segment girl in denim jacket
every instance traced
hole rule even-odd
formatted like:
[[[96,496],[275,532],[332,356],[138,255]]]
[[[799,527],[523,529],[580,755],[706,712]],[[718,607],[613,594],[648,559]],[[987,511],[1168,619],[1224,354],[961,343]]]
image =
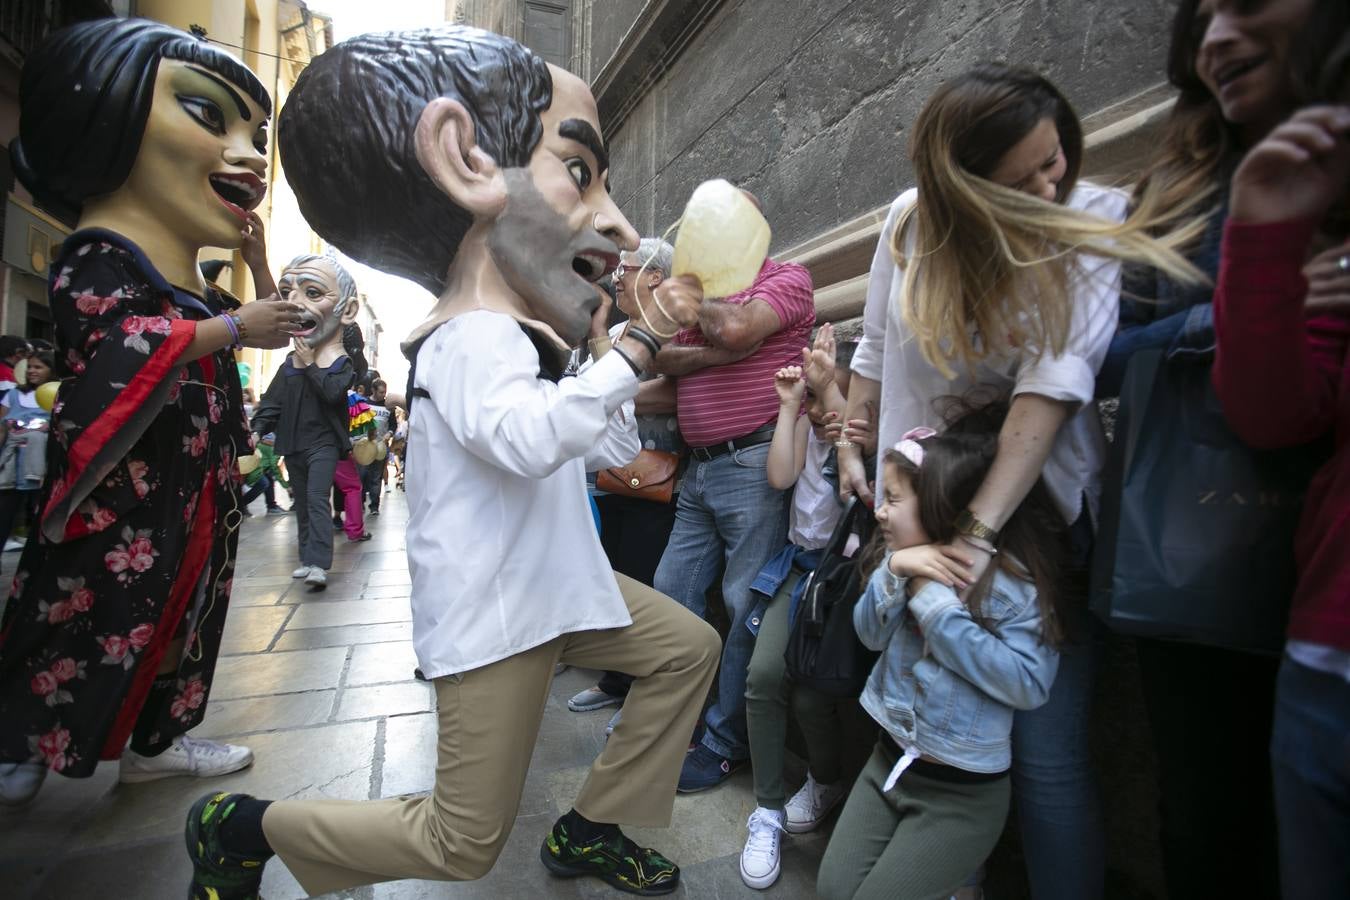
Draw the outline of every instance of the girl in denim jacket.
[[[1059,617],[1054,610],[1055,552],[1063,527],[1045,490],[1039,482],[998,535],[995,562],[973,585],[955,522],[983,480],[998,450],[997,406],[965,416],[941,436],[926,428],[912,430],[883,457],[884,500],[877,510],[878,538],[861,563],[875,568],[853,614],[861,642],[882,653],[860,699],[865,710],[883,727],[880,741],[851,792],[822,862],[817,887],[822,898],[885,898],[889,900],[947,897],[984,861],[1000,835],[1009,806],[1010,735],[1014,710],[1035,708],[1046,701],[1058,666]]]

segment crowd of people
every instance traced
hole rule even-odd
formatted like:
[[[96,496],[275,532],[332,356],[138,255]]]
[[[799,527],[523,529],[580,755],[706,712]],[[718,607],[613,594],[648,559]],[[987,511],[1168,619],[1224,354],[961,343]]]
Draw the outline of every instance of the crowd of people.
[[[275,302],[237,305],[198,275],[201,246],[244,246],[261,296],[271,285],[258,222],[150,209],[145,175],[183,135],[153,107],[141,152],[86,180],[68,179],[70,137],[53,127],[23,130],[19,176],[83,214],[52,270],[59,355],[0,342],[28,371],[3,399],[11,433],[47,432],[26,397],[54,366],[62,381],[40,503],[0,634],[0,800],[31,801],[49,770],[84,777],[99,758],[122,758],[122,781],[233,771],[252,762],[248,749],[194,739],[219,644],[240,514],[279,485],[295,498],[299,580],[323,587],[337,529],[359,542],[379,509],[385,466],[361,457],[406,441],[414,648],[438,701],[437,781],[429,796],[343,804],[208,793],[187,813],[194,896],[252,897],[273,854],[313,893],[397,878],[476,879],[491,869],[511,829],[552,674],[565,663],[603,673],[567,703],[577,713],[611,708],[607,742],[572,808],[549,830],[539,856],[555,876],[596,876],[623,891],[653,896],[678,887],[679,866],[618,827],[669,823],[674,794],[709,790],[749,763],[755,797],[738,866],[745,885],[766,890],[781,876],[789,836],[836,819],[816,880],[822,898],[974,898],[1012,808],[1034,898],[1103,898],[1107,838],[1090,736],[1103,636],[1120,623],[1089,587],[1117,543],[1124,437],[1108,443],[1097,401],[1120,396],[1119,423],[1149,415],[1128,386],[1153,371],[1199,373],[1194,415],[1219,409],[1239,453],[1307,448],[1286,641],[1281,656],[1210,638],[1135,638],[1161,796],[1159,841],[1168,895],[1327,898],[1350,895],[1350,354],[1350,10],[1342,0],[1181,0],[1173,24],[1167,75],[1179,93],[1155,150],[1127,191],[1085,180],[1082,123],[1058,87],[1030,69],[986,62],[945,80],[908,129],[915,185],[892,202],[872,262],[859,341],[817,323],[810,271],[769,257],[743,292],[708,298],[663,239],[640,238],[610,199],[595,103],[584,83],[508,40],[467,28],[356,38],[315,59],[282,111],[285,166],[313,228],[348,254],[425,284],[439,301],[405,346],[414,368],[405,398],[367,371],[354,329],[356,285],[332,256],[297,256],[278,275]],[[270,100],[247,68],[169,28],[129,23],[111,52],[93,29],[52,51],[52,87],[34,80],[22,114],[41,118],[70,67],[154,57],[160,75],[119,96],[135,105],[162,91],[259,178]],[[230,347],[294,344],[247,421]],[[845,768],[844,721],[857,703],[875,726],[875,746],[857,779]],[[304,166],[333,129],[335,110],[381,127],[352,127],[331,166]],[[838,589],[847,633],[803,631],[827,592]],[[790,719],[797,723],[809,772],[795,792],[784,775]],[[802,671],[852,659],[859,677],[843,691]],[[19,453],[0,511],[10,517],[33,468]],[[1167,444],[1192,439],[1180,422],[1143,420]],[[259,462],[241,488],[235,462],[256,443]],[[707,625],[709,598],[721,601],[724,635]],[[1190,602],[1183,583],[1161,605]]]

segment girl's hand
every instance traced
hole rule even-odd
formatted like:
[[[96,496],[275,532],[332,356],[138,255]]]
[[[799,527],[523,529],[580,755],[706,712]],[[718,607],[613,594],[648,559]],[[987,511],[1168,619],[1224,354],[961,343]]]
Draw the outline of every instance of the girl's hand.
[[[971,570],[972,561],[968,553],[949,545],[927,544],[893,551],[888,558],[888,567],[895,576],[928,578],[961,592],[976,579]]]
[[[780,401],[780,405],[786,405],[791,404],[799,407],[806,390],[806,383],[803,377],[801,367],[795,366],[782,367],[776,372],[774,385]]]
[[[836,375],[835,368],[836,344],[831,323],[826,323],[818,329],[812,348],[802,348],[804,368],[806,380],[812,391],[818,396],[822,396],[830,384],[834,383]]]
[[[1321,219],[1330,207],[1343,193],[1350,176],[1350,106],[1313,106],[1300,110],[1249,151],[1233,176],[1231,195],[1231,218],[1239,222],[1264,223],[1303,219]]]
[[[853,443],[859,446],[865,456],[876,454],[877,444],[877,436],[875,426],[867,419],[852,419],[847,422],[842,432],[842,439]]]
[[[247,221],[242,231],[244,241],[240,251],[243,259],[248,266],[251,272],[268,271],[268,262],[266,253],[264,225],[259,215],[254,211],[249,211]]]
[[[967,570],[971,576],[968,583],[973,584],[981,578],[993,560],[993,554],[987,550],[966,540],[958,535],[951,543],[942,546],[945,551],[960,555],[967,560]]]
[[[1315,256],[1302,270],[1308,282],[1308,291],[1305,303],[1305,313],[1310,316],[1328,313],[1350,315],[1350,241],[1337,247],[1333,247]]]
[[[260,300],[244,304],[235,313],[244,324],[246,335],[241,341],[245,346],[269,349],[280,349],[286,346],[293,331],[300,328],[302,308],[297,304],[288,301],[272,300]]]

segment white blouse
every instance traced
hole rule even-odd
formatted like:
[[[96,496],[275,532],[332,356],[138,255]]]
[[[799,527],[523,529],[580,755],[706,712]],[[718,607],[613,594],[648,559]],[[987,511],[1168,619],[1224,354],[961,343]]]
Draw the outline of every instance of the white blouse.
[[[1070,276],[1074,302],[1069,337],[1063,354],[1037,356],[1034,346],[983,359],[973,374],[957,362],[955,379],[948,380],[925,359],[901,317],[904,270],[897,266],[890,251],[892,238],[899,216],[917,200],[917,189],[909,189],[893,202],[872,262],[864,315],[864,333],[851,364],[852,371],[882,384],[878,430],[879,451],[893,446],[908,429],[923,424],[940,430],[942,423],[932,401],[949,396],[960,396],[979,384],[1019,394],[1033,393],[1072,404],[1077,412],[1061,427],[1043,471],[1044,480],[1058,508],[1069,524],[1079,518],[1085,498],[1095,526],[1100,492],[1100,472],[1105,456],[1105,442],[1093,400],[1095,380],[1117,326],[1121,266],[1117,260],[1079,254]],[[1123,192],[1080,181],[1065,205],[1113,222],[1124,221],[1129,200]]]
[[[412,582],[413,642],[420,666],[428,679],[468,671],[511,656],[570,632],[627,626],[632,622],[598,538],[586,494],[586,470],[628,464],[640,450],[632,408],[639,381],[618,353],[610,353],[580,374],[556,383],[540,378],[538,353],[515,320],[503,314],[480,310],[456,316],[431,333],[417,355],[415,384],[430,394],[412,402],[405,483],[410,510],[406,546]]]

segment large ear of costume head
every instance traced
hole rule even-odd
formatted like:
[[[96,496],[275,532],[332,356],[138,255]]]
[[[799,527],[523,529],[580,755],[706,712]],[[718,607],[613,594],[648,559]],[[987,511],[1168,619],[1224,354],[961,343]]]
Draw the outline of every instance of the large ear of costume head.
[[[217,74],[246,93],[270,115],[272,102],[263,84],[246,66],[220,49],[192,35],[149,20],[108,18],[83,22],[57,32],[25,59],[20,82],[20,134],[9,146],[16,175],[40,203],[61,214],[76,218],[87,198],[113,192],[126,180],[138,155],[152,100],[160,60],[168,59],[192,63]]]
[[[526,166],[542,136],[541,114],[552,104],[552,80],[545,61],[513,40],[462,25],[434,29],[362,35],[343,42],[317,57],[300,76],[279,117],[278,138],[282,163],[306,219],[315,231],[349,256],[371,266],[412,280],[440,295],[448,267],[474,219],[474,212],[458,205],[427,174],[417,156],[417,131],[425,109],[440,97],[462,106],[472,123],[474,146],[500,169]]]

